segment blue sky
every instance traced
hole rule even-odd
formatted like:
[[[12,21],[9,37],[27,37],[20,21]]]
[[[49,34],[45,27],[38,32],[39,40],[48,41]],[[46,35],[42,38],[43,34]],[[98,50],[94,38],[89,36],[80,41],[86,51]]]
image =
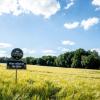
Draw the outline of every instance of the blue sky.
[[[10,53],[13,48],[19,48],[23,49],[25,57],[26,56],[32,56],[39,57],[43,55],[58,55],[64,52],[69,51],[75,50],[79,48],[83,48],[86,50],[96,50],[100,55],[100,0],[0,0],[0,56],[10,56]]]

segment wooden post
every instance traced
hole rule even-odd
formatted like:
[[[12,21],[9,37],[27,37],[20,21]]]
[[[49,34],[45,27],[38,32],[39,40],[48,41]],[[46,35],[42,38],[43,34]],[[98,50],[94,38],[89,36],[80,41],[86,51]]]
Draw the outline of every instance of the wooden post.
[[[17,67],[16,65],[16,69],[15,78],[15,82],[17,85]]]

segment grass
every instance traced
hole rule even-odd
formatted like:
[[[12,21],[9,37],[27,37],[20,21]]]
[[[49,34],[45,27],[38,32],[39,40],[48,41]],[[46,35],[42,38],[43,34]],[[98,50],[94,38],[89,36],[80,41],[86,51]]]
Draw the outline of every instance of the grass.
[[[29,65],[27,66],[27,70],[18,70],[18,82],[19,83],[15,84],[15,70],[7,70],[5,64],[0,64],[0,100],[100,100],[100,70],[79,69],[65,68],[48,67],[40,66],[35,66]]]

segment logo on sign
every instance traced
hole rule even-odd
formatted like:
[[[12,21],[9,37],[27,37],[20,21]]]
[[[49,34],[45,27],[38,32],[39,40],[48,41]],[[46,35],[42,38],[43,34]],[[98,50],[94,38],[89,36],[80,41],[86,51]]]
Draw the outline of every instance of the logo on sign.
[[[12,50],[11,54],[12,58],[16,60],[20,60],[23,56],[23,51],[20,49],[18,48],[16,48]]]

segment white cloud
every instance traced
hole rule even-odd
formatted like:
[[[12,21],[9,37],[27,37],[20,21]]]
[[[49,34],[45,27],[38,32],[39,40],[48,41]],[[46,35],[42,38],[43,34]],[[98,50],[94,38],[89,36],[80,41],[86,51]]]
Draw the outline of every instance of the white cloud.
[[[92,0],[92,5],[96,6],[96,10],[100,10],[100,0]]]
[[[7,56],[7,52],[3,50],[0,50],[0,57],[6,57]]]
[[[96,7],[96,11],[100,10],[100,7],[98,7],[97,9]]]
[[[84,29],[84,30],[88,30],[90,27],[94,26],[94,25],[99,23],[99,18],[95,17],[91,18],[90,18],[86,20],[83,20],[81,23],[81,27],[85,28]]]
[[[79,22],[75,22],[71,23],[65,23],[64,26],[66,29],[74,29],[78,27],[79,26]]]
[[[63,43],[61,44],[66,45],[75,45],[75,42],[69,40],[65,40],[61,42]]]
[[[100,54],[100,48],[94,48],[90,50],[92,51],[96,50],[94,51],[98,52],[99,56]]]
[[[70,50],[71,49],[60,47],[58,47],[58,51],[59,50],[63,52],[69,52]]]
[[[0,15],[5,14],[10,14],[12,13],[14,15],[19,15],[23,13],[28,14],[26,13],[31,13],[37,15],[41,15],[45,17],[43,18],[48,18],[52,15],[53,15],[58,11],[60,10],[60,5],[58,1],[56,0],[0,0]]]
[[[54,50],[48,49],[47,50],[43,50],[42,53],[46,55],[50,55],[54,56],[56,53]]]
[[[24,48],[22,49],[25,54],[33,54],[37,52],[33,49]]]
[[[21,10],[17,8],[19,8],[18,2],[17,4],[17,0],[0,0],[0,15],[4,14],[8,14],[12,13],[14,15],[19,15],[21,12]]]
[[[7,48],[12,47],[12,45],[8,43],[0,43],[0,48]]]
[[[85,20],[80,21],[82,22],[75,21],[77,22],[67,23],[67,21],[64,25],[64,27],[67,29],[71,29],[69,30],[74,29],[80,27],[84,29],[84,30],[88,30],[88,29],[96,24],[98,24],[100,21],[100,19],[97,17],[91,17],[93,18],[89,18]]]
[[[69,52],[70,50],[71,49],[64,48],[63,47],[61,51],[64,52]]]
[[[54,53],[54,51],[52,50],[44,50],[43,53]]]
[[[66,10],[70,8],[70,7],[74,5],[74,1],[76,0],[70,0],[70,1],[65,8]]]

